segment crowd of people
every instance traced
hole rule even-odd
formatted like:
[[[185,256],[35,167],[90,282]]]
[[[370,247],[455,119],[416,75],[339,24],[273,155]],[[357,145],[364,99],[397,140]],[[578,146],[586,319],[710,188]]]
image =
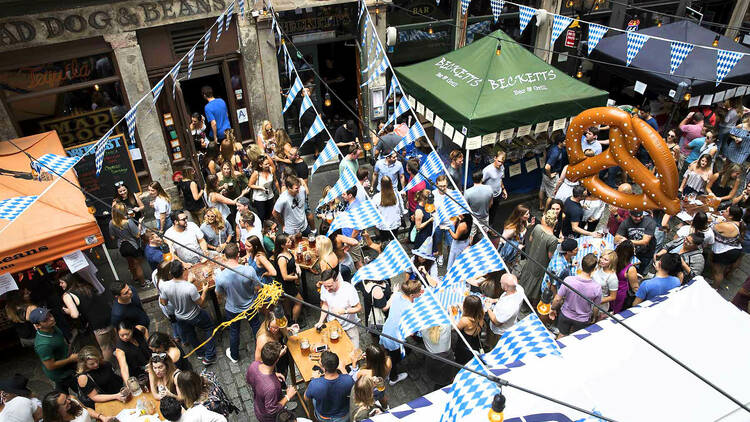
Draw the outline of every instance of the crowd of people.
[[[131,273],[133,283],[111,282],[109,302],[75,273],[57,274],[56,300],[38,302],[25,290],[11,296],[7,310],[33,347],[56,391],[34,400],[18,376],[2,382],[7,412],[25,412],[36,422],[41,408],[45,420],[110,420],[94,410],[97,402],[127,399],[123,389],[134,378],[158,400],[165,419],[187,421],[221,420],[234,409],[209,371],[194,372],[184,352],[193,348],[203,366],[211,366],[221,355],[211,334],[219,321],[233,320],[253,304],[264,285],[278,282],[289,297],[317,302],[323,310],[318,316],[289,298],[246,319],[256,342],[245,377],[254,397],[254,413],[259,421],[292,420],[298,390],[285,382],[291,369],[287,338],[316,317],[315,328],[337,319],[353,344],[352,365],[343,365],[344,358],[329,351],[321,353],[319,370],[304,393],[319,420],[359,421],[388,408],[389,387],[408,378],[402,345],[396,341],[402,316],[427,289],[439,286],[442,277],[464,250],[487,235],[497,248],[508,269],[465,280],[467,291],[454,325],[432,326],[407,339],[431,352],[422,367],[436,389],[451,383],[456,370],[434,356],[465,364],[477,353],[490,350],[526,311],[537,312],[553,333],[564,336],[607,317],[593,303],[615,314],[705,273],[717,289],[750,245],[744,225],[749,222],[750,186],[745,187],[745,162],[750,154],[750,120],[739,102],[728,102],[709,115],[703,110],[689,113],[664,139],[681,172],[680,192],[687,200],[702,195],[718,199],[718,215],[698,211],[687,221],[656,212],[629,211],[605,204],[567,176],[567,158],[563,135],[555,136],[545,158],[537,219],[526,205],[519,203],[503,221],[505,154],[501,149],[487,158],[464,191],[461,187],[463,153],[454,150],[446,159],[447,173],[404,189],[420,172],[420,159],[406,157],[394,149],[401,137],[391,132],[373,139],[372,166],[360,165],[362,151],[353,121],[340,126],[334,138],[343,155],[337,170],[355,173],[359,183],[329,202],[310,203],[309,169],[285,131],[264,121],[255,141],[246,147],[216,118],[193,117],[191,128],[199,158],[197,169],[186,167],[172,176],[183,202],[179,207],[157,181],[138,195],[123,183],[115,183],[110,232]],[[410,246],[414,270],[389,280],[364,280],[352,285],[352,276],[394,240]],[[372,230],[340,228],[327,235],[332,221],[343,211],[356,209],[366,199],[373,201],[384,220]],[[209,257],[221,257],[225,267],[214,274],[216,296],[225,305],[221,316],[203,309],[210,291],[208,279],[198,279],[189,270]],[[135,288],[150,283],[157,287],[159,307],[168,322],[169,332],[154,332]],[[613,235],[615,247],[576,261],[579,236],[601,237],[606,233]],[[438,225],[437,212],[455,188],[462,191],[470,210]],[[580,141],[586,155],[596,155],[608,147],[607,127],[590,127]],[[317,282],[302,272],[296,247],[304,239],[315,246]],[[240,319],[231,323],[225,357],[235,365],[242,357]],[[601,173],[605,182],[627,194],[637,189],[617,167]],[[361,339],[361,320],[386,334],[370,344]],[[747,311],[750,285],[746,281],[733,302]],[[657,130],[658,125],[645,106],[638,116]],[[209,90],[203,92],[209,104],[217,100]],[[325,186],[321,193],[324,199],[332,186]],[[638,157],[649,166],[648,155]]]

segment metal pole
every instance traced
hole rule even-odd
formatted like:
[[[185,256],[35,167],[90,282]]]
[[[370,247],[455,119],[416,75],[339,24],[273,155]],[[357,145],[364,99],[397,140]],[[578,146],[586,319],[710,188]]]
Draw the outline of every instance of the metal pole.
[[[468,179],[469,162],[470,158],[470,151],[467,146],[465,161],[465,170],[463,187],[463,191],[465,192],[467,187]]]
[[[102,243],[102,248],[116,281],[120,281],[117,271],[116,271],[109,253],[105,243]]]

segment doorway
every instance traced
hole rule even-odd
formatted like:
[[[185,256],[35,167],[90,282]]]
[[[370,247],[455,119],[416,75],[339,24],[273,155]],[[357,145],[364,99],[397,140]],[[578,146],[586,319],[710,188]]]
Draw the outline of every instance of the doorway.
[[[195,77],[195,74],[190,80],[180,80],[180,86],[187,113],[191,115],[196,112],[205,117],[204,109],[206,102],[201,93],[202,86],[210,86],[213,90],[215,98],[220,98],[227,102],[227,107],[229,107],[226,88],[224,82],[223,76],[222,76],[218,65],[205,69],[214,72],[201,76]],[[210,127],[210,123],[206,122],[207,126]]]

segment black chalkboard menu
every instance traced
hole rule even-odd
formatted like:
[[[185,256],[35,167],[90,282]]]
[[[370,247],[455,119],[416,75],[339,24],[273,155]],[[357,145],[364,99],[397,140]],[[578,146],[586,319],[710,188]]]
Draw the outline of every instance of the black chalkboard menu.
[[[96,207],[96,215],[101,216],[110,212],[110,208],[115,192],[114,184],[122,180],[133,193],[140,192],[140,188],[133,163],[129,153],[128,147],[123,135],[119,134],[109,137],[101,173],[96,177],[95,152],[85,154],[95,142],[79,145],[75,147],[66,149],[69,156],[85,156],[75,167],[79,183],[84,190],[94,196],[103,200],[108,205],[89,199],[89,203]]]

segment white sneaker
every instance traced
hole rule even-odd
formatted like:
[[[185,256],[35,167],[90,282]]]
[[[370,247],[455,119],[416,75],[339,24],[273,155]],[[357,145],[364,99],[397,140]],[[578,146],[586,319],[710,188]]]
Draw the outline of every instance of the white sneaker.
[[[389,380],[389,384],[391,385],[394,385],[404,380],[408,377],[408,373],[406,372],[402,372],[404,373],[400,373],[397,377],[396,380]]]
[[[225,352],[226,355],[232,363],[238,363],[238,360],[234,359],[231,355],[231,351],[230,348],[227,348]]]
[[[442,266],[444,262],[443,255],[438,255],[437,260],[437,262],[438,266]]]

